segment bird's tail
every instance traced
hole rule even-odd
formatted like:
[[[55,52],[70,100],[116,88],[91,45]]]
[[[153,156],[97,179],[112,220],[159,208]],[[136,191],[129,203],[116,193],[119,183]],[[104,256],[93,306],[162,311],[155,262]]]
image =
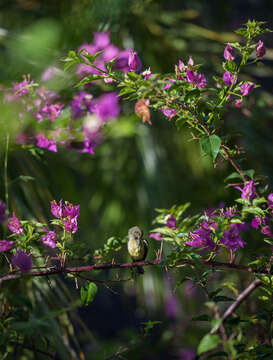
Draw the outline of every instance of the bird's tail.
[[[139,266],[136,267],[137,273],[139,275],[143,275],[144,274],[144,270],[143,267]]]

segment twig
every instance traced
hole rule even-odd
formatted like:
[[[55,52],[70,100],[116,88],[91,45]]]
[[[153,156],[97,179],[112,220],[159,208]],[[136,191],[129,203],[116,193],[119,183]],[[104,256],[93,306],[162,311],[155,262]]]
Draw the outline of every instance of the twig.
[[[131,268],[139,266],[152,266],[160,264],[162,261],[160,258],[155,260],[147,261],[140,261],[132,263],[119,263],[97,264],[84,266],[72,267],[67,267],[55,268],[51,270],[39,271],[30,272],[23,275],[21,274],[11,274],[9,273],[0,278],[0,282],[21,278],[22,276],[26,277],[45,276],[60,274],[86,272],[100,270],[118,269],[122,269]],[[251,273],[268,275],[267,274],[266,270],[254,269],[248,266],[243,265],[239,265],[231,263],[226,263],[215,261],[211,261],[201,260],[200,262],[204,265],[215,267],[220,267],[238,270],[246,271]],[[182,267],[186,265],[195,265],[194,261],[188,260],[183,260],[173,267]]]
[[[231,306],[226,310],[221,319],[221,322],[218,328],[212,329],[210,333],[213,334],[217,332],[219,328],[227,318],[233,314],[235,310],[239,307],[242,302],[245,301],[248,296],[258,287],[264,284],[263,283],[260,279],[255,279],[237,298]]]

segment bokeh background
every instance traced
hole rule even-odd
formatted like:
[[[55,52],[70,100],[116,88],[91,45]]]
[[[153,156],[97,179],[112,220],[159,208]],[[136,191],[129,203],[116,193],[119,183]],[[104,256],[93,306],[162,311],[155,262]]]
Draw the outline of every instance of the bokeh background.
[[[8,174],[10,182],[22,175],[35,177],[32,181],[15,181],[10,188],[11,208],[22,217],[47,221],[50,217],[49,200],[62,199],[81,205],[80,230],[76,237],[85,243],[83,255],[101,247],[110,236],[124,237],[131,226],[140,225],[147,237],[157,208],[168,208],[175,204],[191,202],[191,213],[219,204],[222,200],[228,205],[235,196],[234,190],[225,188],[224,178],[232,171],[227,164],[220,164],[214,169],[208,159],[201,157],[198,144],[189,141],[190,135],[185,129],[177,130],[174,124],[158,113],[152,113],[152,126],[142,125],[134,114],[134,103],[122,103],[121,118],[110,128],[105,142],[96,148],[94,156],[61,149],[57,154],[46,152],[39,161],[28,152],[15,146],[10,148]],[[69,50],[75,49],[85,42],[92,42],[94,31],[111,31],[111,42],[121,48],[131,47],[137,50],[145,70],[150,65],[153,72],[172,72],[179,58],[186,61],[191,54],[196,63],[201,63],[209,83],[213,84],[213,75],[221,75],[224,43],[239,39],[233,32],[250,18],[272,24],[272,2],[268,0],[223,1],[180,0],[76,0],[0,0],[0,86],[9,87],[12,81],[20,81],[23,74],[30,74],[38,83],[46,68],[53,66],[59,69],[58,77],[47,85],[68,100],[75,92],[76,76],[71,73],[63,73],[63,61]],[[202,335],[208,329],[204,323],[198,322],[194,328],[190,323],[191,318],[202,313],[205,298],[201,291],[188,281],[176,287],[176,283],[187,275],[187,269],[176,273],[157,269],[147,269],[144,276],[133,283],[101,285],[96,300],[87,307],[79,307],[79,292],[72,282],[61,277],[52,279],[50,284],[45,280],[35,280],[28,285],[27,290],[19,285],[17,289],[31,299],[35,314],[42,314],[67,306],[66,310],[51,317],[52,328],[40,330],[50,333],[57,348],[57,359],[193,359],[195,350]],[[271,34],[262,37],[268,50],[261,67],[249,67],[242,76],[262,86],[251,95],[246,107],[228,111],[224,124],[230,132],[239,132],[236,143],[246,149],[245,169],[255,169],[256,173],[265,175],[272,187],[272,101],[272,84],[273,38]],[[149,336],[145,337],[143,321],[159,321]],[[258,241],[252,236],[249,240],[249,258],[255,255]],[[150,240],[149,258],[153,259],[159,244]],[[11,121],[11,113],[7,110],[1,115],[0,124]],[[41,354],[35,354],[26,352],[28,359],[46,358]],[[129,260],[125,249],[116,258],[124,261]],[[107,272],[96,274],[97,279],[111,277]],[[3,137],[1,133],[1,169],[3,162]],[[237,284],[243,281],[236,275],[229,275]],[[1,177],[0,190],[3,199],[4,189]],[[17,358],[24,359],[18,349]]]

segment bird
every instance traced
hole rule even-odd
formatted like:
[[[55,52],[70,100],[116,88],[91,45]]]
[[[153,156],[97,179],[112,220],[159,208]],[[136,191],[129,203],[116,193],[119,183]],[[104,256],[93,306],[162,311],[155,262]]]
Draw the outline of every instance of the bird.
[[[135,227],[130,228],[128,232],[128,251],[131,257],[133,262],[142,261],[146,258],[148,250],[148,242],[144,239],[143,238],[143,231],[137,226],[133,226]],[[137,266],[137,270],[139,274],[143,274],[144,270],[141,266]]]

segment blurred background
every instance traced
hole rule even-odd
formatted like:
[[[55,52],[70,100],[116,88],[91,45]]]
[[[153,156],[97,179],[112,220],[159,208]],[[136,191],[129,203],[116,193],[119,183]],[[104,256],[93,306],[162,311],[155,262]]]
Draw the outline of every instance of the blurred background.
[[[223,202],[229,205],[236,195],[234,190],[225,188],[224,178],[232,171],[227,164],[220,164],[214,169],[208,159],[201,157],[198,144],[188,141],[191,135],[184,129],[177,131],[174,123],[167,121],[161,113],[151,113],[152,126],[143,125],[134,114],[134,103],[123,102],[120,119],[110,127],[105,142],[95,149],[95,155],[81,154],[63,149],[56,154],[48,151],[39,160],[26,151],[10,145],[8,176],[11,181],[21,175],[35,177],[30,181],[19,181],[10,186],[10,207],[22,218],[34,218],[46,222],[50,217],[49,201],[62,199],[81,205],[80,230],[76,237],[85,243],[83,255],[101,247],[110,236],[123,238],[131,226],[140,225],[147,237],[157,208],[168,208],[175,204],[192,203],[190,214]],[[172,72],[179,59],[186,61],[190,55],[201,65],[210,85],[214,84],[213,75],[222,75],[223,50],[226,42],[239,40],[233,32],[249,19],[267,22],[272,27],[272,2],[268,0],[210,0],[173,1],[155,0],[58,0],[0,0],[0,86],[10,87],[12,82],[21,80],[23,74],[30,74],[38,83],[47,67],[53,66],[58,69],[58,76],[47,85],[51,90],[59,92],[64,100],[72,98],[75,93],[76,76],[71,73],[63,73],[63,61],[69,50],[74,50],[84,43],[92,43],[94,32],[111,31],[111,42],[120,48],[134,48],[141,58],[143,70],[151,66],[152,72]],[[57,359],[174,359],[189,360],[194,358],[196,346],[208,327],[200,321],[194,329],[190,324],[190,318],[205,311],[202,307],[203,293],[188,280],[175,288],[176,283],[187,275],[187,270],[167,272],[147,268],[143,277],[132,283],[101,285],[93,303],[87,307],[78,307],[79,292],[73,282],[61,277],[50,280],[35,280],[29,283],[27,295],[19,282],[17,291],[31,300],[33,313],[41,315],[65,306],[66,310],[51,316],[52,327],[39,329],[57,348]],[[261,88],[252,93],[246,107],[229,111],[225,119],[225,125],[230,132],[240,132],[236,142],[247,150],[243,169],[255,169],[256,173],[266,175],[272,189],[272,109],[273,37],[270,33],[263,38],[267,51],[261,67],[249,67],[241,77],[261,84]],[[10,110],[1,114],[1,170],[3,163],[3,128],[13,119]],[[46,355],[25,351],[17,350],[17,359],[43,359]],[[249,237],[248,257],[256,256],[257,238]],[[153,259],[159,244],[151,239],[148,258]],[[150,336],[145,336],[146,321],[157,321]],[[127,254],[125,249],[117,256],[117,260],[129,261]],[[98,280],[110,277],[107,273],[96,274]],[[4,200],[4,185],[1,177],[0,194]],[[230,274],[231,281],[240,282],[238,275]],[[125,272],[120,275],[127,278]]]

